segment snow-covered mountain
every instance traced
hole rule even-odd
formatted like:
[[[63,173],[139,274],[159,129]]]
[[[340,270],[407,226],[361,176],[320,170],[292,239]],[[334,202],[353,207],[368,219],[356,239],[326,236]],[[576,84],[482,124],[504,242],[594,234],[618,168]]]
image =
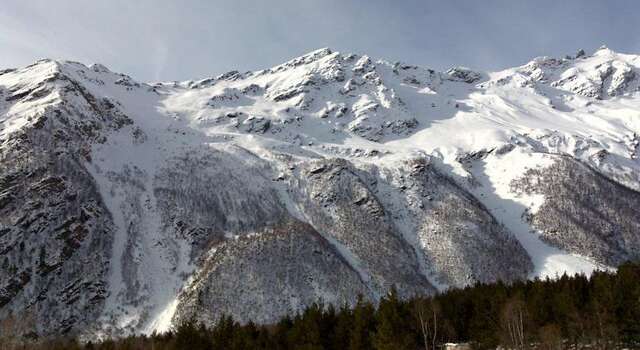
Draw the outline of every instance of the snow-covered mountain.
[[[542,57],[516,68],[486,74],[459,67],[444,72],[321,49],[267,70],[246,73],[232,72],[199,81],[145,84],[96,64],[88,67],[74,62],[43,60],[23,68],[0,71],[0,319],[19,314],[18,328],[25,332],[95,336],[169,329],[171,324],[190,317],[212,323],[224,312],[241,321],[269,322],[317,301],[339,304],[355,302],[358,293],[375,300],[395,286],[404,297],[480,281],[510,280],[605,269],[640,256],[640,165],[637,157],[640,128],[640,56],[620,54],[603,47],[590,56],[583,52],[561,59]]]

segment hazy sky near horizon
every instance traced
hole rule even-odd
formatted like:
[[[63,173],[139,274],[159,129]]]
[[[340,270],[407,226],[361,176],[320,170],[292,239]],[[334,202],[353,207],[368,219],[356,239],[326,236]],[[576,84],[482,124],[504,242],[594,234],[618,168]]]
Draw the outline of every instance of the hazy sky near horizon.
[[[98,62],[143,81],[199,79],[236,69],[242,71],[267,68],[318,48],[327,47],[343,52],[353,52],[393,61],[398,60],[437,69],[460,65],[483,70],[496,70],[522,64],[537,56],[562,56],[583,48],[589,52],[604,44],[616,51],[640,54],[639,1],[607,0],[487,0],[481,1],[445,0],[441,1],[413,0],[182,0],[112,0],[108,1],[66,0],[8,0],[0,6],[0,68],[24,66],[40,58],[77,60],[87,64]]]

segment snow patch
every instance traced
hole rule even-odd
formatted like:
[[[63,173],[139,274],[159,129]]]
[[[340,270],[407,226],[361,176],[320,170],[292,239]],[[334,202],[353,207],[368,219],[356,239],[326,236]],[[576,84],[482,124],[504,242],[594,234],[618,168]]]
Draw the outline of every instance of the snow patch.
[[[538,153],[530,153],[519,148],[501,156],[490,156],[473,164],[469,169],[474,178],[480,184],[472,190],[476,196],[502,224],[512,232],[531,257],[535,268],[529,277],[552,278],[558,277],[565,273],[572,275],[578,273],[589,275],[596,270],[606,269],[606,267],[591,261],[587,258],[576,254],[570,254],[548,245],[539,238],[539,234],[527,223],[525,217],[526,211],[536,211],[544,202],[544,196],[540,194],[528,195],[514,192],[511,187],[511,182],[523,175],[528,168],[543,168],[552,164],[554,160],[550,155]]]

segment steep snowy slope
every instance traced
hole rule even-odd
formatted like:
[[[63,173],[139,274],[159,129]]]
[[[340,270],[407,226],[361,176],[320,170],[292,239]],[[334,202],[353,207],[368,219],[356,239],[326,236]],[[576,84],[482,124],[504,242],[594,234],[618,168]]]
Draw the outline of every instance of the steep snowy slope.
[[[640,257],[640,217],[635,213],[640,203],[637,151],[640,128],[640,58],[602,48],[590,56],[583,53],[562,59],[538,58],[523,66],[494,73],[482,73],[459,67],[443,72],[321,49],[267,70],[246,73],[232,72],[199,81],[145,84],[97,65],[44,60],[22,69],[0,71],[0,319],[16,312],[27,316],[21,330],[43,334],[76,333],[93,336],[168,329],[173,322],[192,317],[212,323],[225,311],[240,320],[269,322],[321,299],[336,304],[353,303],[359,293],[375,301],[394,285],[404,297],[471,283],[590,271]]]

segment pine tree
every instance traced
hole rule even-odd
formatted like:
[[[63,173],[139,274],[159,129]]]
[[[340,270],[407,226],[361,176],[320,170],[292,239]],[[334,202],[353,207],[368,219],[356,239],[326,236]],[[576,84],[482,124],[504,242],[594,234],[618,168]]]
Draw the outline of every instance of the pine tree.
[[[273,344],[275,349],[280,349],[282,350],[289,349],[288,342],[288,332],[292,329],[293,325],[293,320],[287,315],[280,320],[276,325],[273,334]]]
[[[402,305],[398,298],[396,289],[394,287],[387,296],[381,300],[378,311],[376,315],[376,331],[373,337],[372,342],[375,349],[380,350],[411,349],[416,347],[415,337],[409,332],[410,328],[407,326],[408,314],[404,312]]]
[[[289,333],[288,341],[295,349],[312,350],[319,350],[323,349],[322,340],[323,342],[323,335],[321,330],[322,312],[322,306],[314,303],[313,305],[309,307],[300,315],[294,319],[293,325]]]
[[[353,313],[353,328],[351,332],[349,343],[349,350],[367,350],[372,349],[370,337],[375,328],[375,310],[371,304],[371,303],[364,301],[363,296],[359,294]]]
[[[178,349],[207,350],[211,348],[211,344],[207,336],[205,326],[197,325],[196,321],[191,320],[182,323],[176,328],[175,348]]]
[[[331,348],[336,349],[345,349],[349,348],[349,343],[351,336],[351,330],[354,325],[354,320],[353,313],[347,305],[343,305],[338,311],[335,318],[335,324],[331,339]]]
[[[619,326],[621,334],[627,343],[631,343],[640,344],[640,263],[636,264],[630,263],[625,263],[618,268],[615,286],[617,305],[616,311],[619,322]]]
[[[592,277],[590,287],[589,299],[586,305],[586,314],[583,316],[586,320],[588,332],[591,336],[587,340],[595,342],[597,346],[601,347],[605,344],[617,338],[617,329],[615,319],[614,311],[615,298],[613,294],[612,283],[608,273],[604,273],[596,272]]]
[[[212,330],[212,340],[213,346],[217,349],[228,349],[230,346],[233,339],[234,333],[238,326],[231,316],[222,314],[220,317],[216,325]]]

